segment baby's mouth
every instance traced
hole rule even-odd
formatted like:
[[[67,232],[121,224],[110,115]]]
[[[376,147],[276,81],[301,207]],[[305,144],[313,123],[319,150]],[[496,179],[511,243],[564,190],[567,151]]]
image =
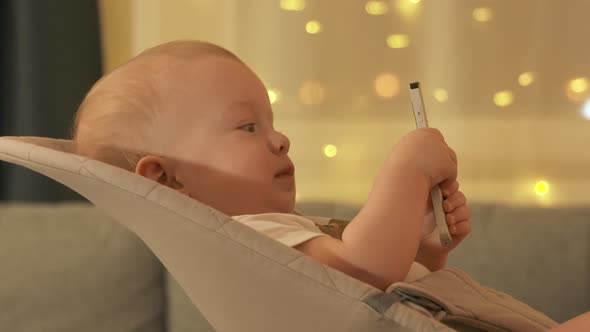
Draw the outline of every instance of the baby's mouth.
[[[275,177],[280,178],[293,177],[294,173],[294,167],[292,163],[288,163],[290,164],[288,165],[283,168],[276,174],[275,173]]]

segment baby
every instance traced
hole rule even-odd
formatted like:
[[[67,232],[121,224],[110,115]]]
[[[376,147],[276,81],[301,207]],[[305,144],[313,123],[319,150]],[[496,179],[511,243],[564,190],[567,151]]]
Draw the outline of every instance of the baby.
[[[377,175],[366,202],[358,214],[347,226],[339,239],[325,235],[312,220],[294,213],[295,197],[295,168],[288,156],[290,140],[274,128],[272,111],[265,85],[241,60],[225,49],[208,43],[192,41],[177,41],[151,48],[105,76],[94,85],[79,108],[74,126],[74,140],[77,153],[121,167],[163,184],[233,217],[237,220],[340,271],[383,290],[394,282],[413,279],[444,267],[449,252],[469,234],[471,226],[470,211],[457,181],[457,160],[454,152],[446,144],[442,135],[436,129],[418,129],[407,134],[394,146]],[[432,224],[433,215],[429,200],[430,188],[440,185],[444,198],[443,207],[453,240],[453,247],[442,248],[433,236],[422,236],[429,231],[423,226]]]
[[[377,177],[366,204],[345,229],[341,240],[324,235],[311,220],[293,214],[295,199],[294,166],[288,156],[290,143],[287,137],[274,129],[272,111],[266,88],[258,77],[232,53],[215,45],[199,42],[183,41],[169,43],[149,49],[104,77],[92,88],[81,105],[75,121],[74,139],[78,153],[122,167],[177,190],[315,258],[323,263],[383,290],[394,282],[404,280],[409,274],[414,275],[443,268],[450,248],[444,249],[428,241],[420,242],[424,218],[432,218],[432,214],[427,214],[429,189],[438,183],[445,194],[444,206],[455,246],[466,236],[470,228],[470,212],[456,180],[456,155],[448,148],[439,132],[433,129],[417,130],[404,137],[392,151]]]

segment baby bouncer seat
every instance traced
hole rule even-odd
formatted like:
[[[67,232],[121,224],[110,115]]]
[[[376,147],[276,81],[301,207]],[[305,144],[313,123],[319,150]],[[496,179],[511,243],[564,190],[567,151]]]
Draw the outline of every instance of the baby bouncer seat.
[[[72,141],[38,137],[0,137],[0,160],[23,166],[58,181],[82,195],[136,235],[148,246],[172,275],[215,330],[227,332],[270,331],[294,332],[307,331],[374,332],[431,331],[455,331],[427,315],[417,306],[409,304],[397,292],[384,292],[325,265],[209,207],[156,182],[102,162],[74,154]]]

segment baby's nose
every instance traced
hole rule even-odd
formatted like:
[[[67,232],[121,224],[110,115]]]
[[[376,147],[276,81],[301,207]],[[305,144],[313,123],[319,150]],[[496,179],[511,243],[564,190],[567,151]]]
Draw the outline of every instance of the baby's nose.
[[[273,150],[277,153],[282,153],[287,154],[289,151],[290,146],[290,142],[288,138],[283,134],[279,132],[274,132],[273,136],[271,140],[273,148]]]

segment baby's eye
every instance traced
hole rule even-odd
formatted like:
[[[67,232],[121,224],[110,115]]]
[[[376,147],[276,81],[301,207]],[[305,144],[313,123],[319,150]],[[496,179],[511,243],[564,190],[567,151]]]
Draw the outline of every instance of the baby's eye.
[[[254,133],[256,130],[256,124],[254,123],[251,123],[244,125],[238,128],[244,130],[245,130],[249,132]]]

